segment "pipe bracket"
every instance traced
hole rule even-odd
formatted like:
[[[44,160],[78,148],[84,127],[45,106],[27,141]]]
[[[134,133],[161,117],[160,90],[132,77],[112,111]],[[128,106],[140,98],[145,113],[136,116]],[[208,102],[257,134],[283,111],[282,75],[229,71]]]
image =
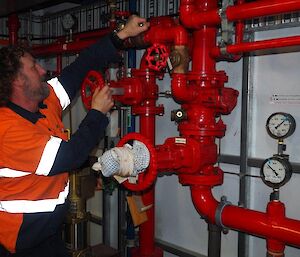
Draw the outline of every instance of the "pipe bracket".
[[[226,51],[226,46],[233,43],[233,22],[229,22],[227,18],[226,11],[229,6],[233,6],[234,4],[233,0],[223,0],[222,3],[222,7],[223,8],[219,9],[219,15],[221,19],[221,39],[218,44],[219,44],[220,49],[225,48]]]
[[[222,228],[223,232],[225,232],[229,229],[223,225],[222,220],[222,213],[224,209],[227,205],[232,205],[232,203],[228,201],[227,202],[227,197],[222,195],[221,200],[218,206],[217,207],[215,215],[215,219],[216,225],[220,226]]]

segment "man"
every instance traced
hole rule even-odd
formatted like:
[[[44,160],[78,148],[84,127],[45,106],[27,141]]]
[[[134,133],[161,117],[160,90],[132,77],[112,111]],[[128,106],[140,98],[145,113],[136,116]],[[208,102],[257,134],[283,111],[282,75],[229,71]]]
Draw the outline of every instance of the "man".
[[[118,60],[117,49],[126,38],[135,36],[148,29],[149,24],[144,19],[137,16],[131,16],[123,30],[106,37],[82,52],[74,62],[63,70],[60,76],[52,79],[46,83],[42,82],[45,71],[34,59],[30,54],[20,47],[8,47],[0,49],[0,256],[44,257],[69,256],[60,237],[60,229],[68,207],[66,198],[68,194],[69,185],[67,172],[81,166],[88,156],[89,152],[103,136],[108,120],[105,114],[110,110],[113,105],[110,88],[106,86],[101,90],[96,90],[92,97],[91,109],[81,123],[78,130],[68,142],[64,131],[64,127],[61,120],[62,110],[66,108],[75,96],[87,72],[93,69],[98,70],[105,67],[110,63]]]

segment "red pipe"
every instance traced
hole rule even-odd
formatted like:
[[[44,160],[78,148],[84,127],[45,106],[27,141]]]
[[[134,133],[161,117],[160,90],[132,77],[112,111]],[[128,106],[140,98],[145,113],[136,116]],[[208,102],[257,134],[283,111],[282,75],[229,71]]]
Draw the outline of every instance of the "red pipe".
[[[268,213],[263,213],[235,206],[226,206],[223,211],[222,216],[222,221],[224,225],[230,228],[242,231],[247,233],[265,237],[266,238],[274,239],[279,241],[284,242],[290,245],[299,246],[300,242],[300,221],[283,217],[281,217],[278,219],[269,216]],[[268,206],[271,204],[269,202]]]
[[[213,10],[205,10],[205,8],[203,12],[203,5],[201,11],[198,9],[200,9],[196,4],[197,1],[193,0],[182,0],[180,6],[179,13],[180,11],[180,19],[183,25],[188,28],[198,29],[204,26],[214,26],[221,23],[221,19],[218,12],[218,9],[214,8]]]
[[[62,55],[57,55],[57,69],[56,70],[57,74],[60,74],[62,70]]]
[[[199,186],[192,186],[190,187],[191,191],[191,195],[193,203],[196,209],[201,216],[211,223],[215,224],[215,215],[217,207],[219,203],[220,202],[216,201],[212,194],[211,189],[211,187]]]
[[[238,44],[230,45],[226,47],[226,52],[230,54],[238,54],[260,50],[272,49],[292,46],[296,46],[300,44],[300,36],[290,36],[292,37],[287,37],[275,39],[271,39],[258,41],[254,42],[246,42]],[[212,57],[216,57],[220,55],[221,53],[219,48],[216,47],[211,50],[211,55]]]
[[[267,213],[260,212],[231,205],[225,206],[221,214],[221,221],[224,226],[232,229],[241,231],[250,234],[287,243],[288,245],[299,246],[300,240],[300,221],[284,217],[284,213],[282,213],[283,203],[274,201],[269,203],[267,209]],[[219,203],[214,198],[211,192],[211,187],[195,186],[191,186],[191,192],[194,205],[201,216],[206,218],[209,222],[214,223],[216,222],[216,210]]]
[[[98,39],[104,36],[110,32],[111,32],[111,28],[102,28],[100,29],[86,32],[76,33],[75,33],[72,35],[73,41],[83,40],[92,39]],[[61,36],[56,39],[56,40],[62,43],[65,41],[65,37]]]
[[[268,0],[264,1],[257,1],[250,3],[246,3],[235,6],[229,6],[226,10],[226,16],[229,21],[234,21],[252,19],[258,17],[268,16],[273,15],[286,13],[300,10],[300,0],[288,0],[284,1],[280,0]],[[212,10],[205,10],[205,7],[199,5],[199,1],[193,0],[182,0],[180,7],[180,19],[184,26],[188,28],[199,29],[204,26],[215,26],[221,23],[221,18],[219,14],[219,10],[217,8]]]
[[[65,43],[55,43],[48,45],[33,47],[31,51],[34,56],[45,56],[58,55],[66,53],[77,53],[89,46],[97,41],[96,39],[90,40],[92,39],[89,40],[81,41]]]
[[[9,44],[9,40],[4,39],[0,39],[0,46],[8,46]]]
[[[140,133],[147,138],[154,146],[155,142],[155,116],[163,112],[163,107],[160,106],[156,107],[156,102],[158,94],[158,87],[156,84],[156,74],[152,72],[151,74],[145,67],[145,59],[146,55],[145,53],[141,61],[140,69],[132,71],[132,77],[138,77],[141,79],[141,83],[145,84],[147,88],[147,94],[148,98],[142,103],[138,106],[133,106],[132,111],[133,115],[139,115],[140,119]],[[153,185],[152,187],[141,193],[143,204],[146,206],[153,206],[147,210],[147,221],[140,225],[139,232],[139,247],[132,250],[132,257],[163,257],[163,251],[159,248],[155,246],[154,237],[155,239],[155,186]]]
[[[185,28],[180,25],[175,23],[175,21],[172,17],[166,16],[162,16],[154,19],[150,20],[150,28],[146,33],[145,31],[144,39],[145,43],[153,44],[156,43],[162,43],[176,45],[188,45],[189,40],[188,39],[188,34]],[[167,34],[166,32],[167,29]]]
[[[264,1],[257,1],[236,6],[231,6],[227,8],[226,13],[227,17],[229,21],[244,20],[260,17],[281,14],[300,10],[300,0],[284,0],[286,1],[278,0],[266,0]]]
[[[20,23],[17,14],[13,13],[15,14],[11,14],[8,18],[7,25],[9,32],[9,44],[12,45],[16,45],[18,42],[18,31],[20,27]]]

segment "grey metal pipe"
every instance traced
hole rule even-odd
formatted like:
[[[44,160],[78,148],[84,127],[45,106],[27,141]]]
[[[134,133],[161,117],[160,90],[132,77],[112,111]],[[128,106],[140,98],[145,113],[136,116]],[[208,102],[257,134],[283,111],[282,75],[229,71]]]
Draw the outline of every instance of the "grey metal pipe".
[[[214,224],[210,224],[209,222],[208,227],[209,234],[208,243],[208,257],[220,257],[221,251],[221,233],[222,231],[220,227]]]
[[[249,80],[250,60],[250,56],[243,56],[242,88],[242,92],[241,113],[241,134],[240,157],[240,169],[239,176],[240,180],[239,189],[239,206],[246,207],[247,205],[247,194],[249,190],[249,183],[247,183],[247,177],[245,176],[248,172],[248,144],[249,112],[250,97],[249,92],[250,92],[249,87]],[[245,233],[239,232],[238,235],[238,257],[246,257],[248,250],[247,251],[248,245],[248,238]]]

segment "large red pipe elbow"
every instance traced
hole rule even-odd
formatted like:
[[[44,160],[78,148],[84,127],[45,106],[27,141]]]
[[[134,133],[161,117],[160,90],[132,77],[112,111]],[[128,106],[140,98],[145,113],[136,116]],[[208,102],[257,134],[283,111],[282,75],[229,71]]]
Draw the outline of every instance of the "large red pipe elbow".
[[[300,246],[300,221],[284,217],[284,205],[278,201],[269,202],[266,213],[235,206],[229,204],[224,206],[224,208],[219,208],[219,213],[216,212],[220,203],[214,199],[211,191],[211,187],[199,186],[191,186],[191,196],[196,209],[202,217],[204,217],[208,222],[221,224],[225,227],[269,239],[276,240],[278,245],[282,246],[282,243],[288,244],[294,246]],[[274,248],[274,241],[272,241],[270,247]]]
[[[187,75],[185,74],[179,74],[174,73],[172,76],[171,87],[173,99],[177,102],[180,103],[193,101],[195,99],[196,95],[196,90],[192,90],[194,89],[188,87],[187,79]]]
[[[215,218],[216,212],[219,202],[215,200],[213,196],[211,191],[211,187],[209,187],[194,185],[196,186],[191,186],[191,195],[193,203],[200,216],[206,219],[206,221],[215,224]]]

